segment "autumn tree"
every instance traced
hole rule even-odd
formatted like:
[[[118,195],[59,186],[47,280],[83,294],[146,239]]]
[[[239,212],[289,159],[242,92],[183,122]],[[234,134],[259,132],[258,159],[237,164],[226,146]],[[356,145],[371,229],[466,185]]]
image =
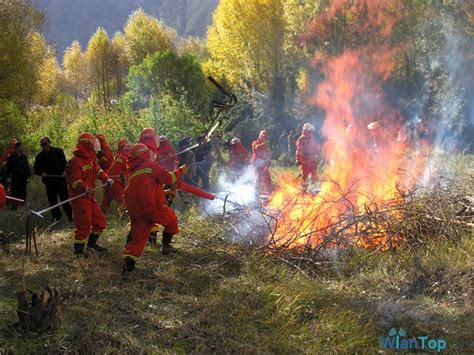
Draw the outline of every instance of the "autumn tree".
[[[297,49],[297,37],[305,24],[318,8],[318,2],[308,5],[295,0],[251,0],[247,1],[233,0],[223,0],[219,4],[214,14],[213,23],[208,32],[208,48],[211,59],[206,65],[207,70],[220,77],[225,77],[231,84],[243,88],[253,95],[258,105],[263,106],[262,118],[261,123],[269,128],[285,127],[290,128],[293,124],[290,120],[288,109],[294,97],[296,87],[295,83],[299,65],[307,59],[305,52]]]
[[[102,28],[99,28],[91,38],[87,47],[86,56],[90,70],[90,80],[93,84],[95,88],[94,92],[97,102],[105,107],[109,106],[111,94],[111,83],[113,75],[112,70],[112,62],[113,54],[112,45],[106,31]]]
[[[155,18],[148,15],[141,8],[131,14],[126,24],[124,29],[125,45],[128,58],[131,64],[139,64],[149,55],[159,51],[174,49],[175,45],[176,34],[175,31],[169,28]]]
[[[130,65],[126,53],[126,44],[124,36],[118,32],[114,36],[112,40],[112,74],[114,78],[114,93],[116,97],[120,96],[123,92],[125,88],[125,81]]]
[[[36,81],[38,77],[38,69],[41,64],[41,60],[37,57],[33,47],[33,43],[37,32],[42,24],[43,16],[41,13],[31,6],[30,2],[26,0],[12,0],[10,1],[0,1],[0,95],[0,100],[5,101],[10,101],[21,107],[23,107],[29,103],[36,90]]]
[[[88,95],[88,77],[89,79],[87,58],[83,52],[80,44],[78,41],[74,41],[64,52],[63,63],[64,76],[66,81],[66,89],[76,100],[84,98]]]
[[[33,103],[45,106],[49,105],[53,103],[59,91],[59,81],[61,73],[61,69],[57,62],[54,49],[40,33],[34,33],[32,36],[32,50],[34,57],[38,58],[40,64],[38,68],[37,89],[33,98]]]
[[[19,134],[24,128],[24,112],[31,103],[38,87],[37,83],[39,75],[39,69],[42,63],[42,58],[36,57],[32,46],[35,34],[40,29],[43,19],[43,15],[31,5],[29,0],[9,0],[0,2],[0,127],[0,141],[6,141],[9,136]]]

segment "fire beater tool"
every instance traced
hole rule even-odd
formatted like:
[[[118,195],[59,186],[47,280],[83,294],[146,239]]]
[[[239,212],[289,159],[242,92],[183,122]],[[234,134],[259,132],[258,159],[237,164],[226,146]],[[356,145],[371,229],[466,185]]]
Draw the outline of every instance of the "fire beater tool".
[[[31,255],[32,243],[33,242],[35,250],[36,256],[40,255],[39,254],[38,249],[36,241],[36,236],[35,231],[36,229],[37,219],[44,219],[43,214],[63,205],[87,195],[87,193],[85,192],[66,200],[44,209],[37,211],[30,210],[28,215],[26,219],[26,231],[25,250],[25,254]],[[92,189],[91,193],[92,193],[108,185],[109,184],[102,184]]]
[[[182,151],[178,152],[175,156],[182,154],[187,151],[192,150],[193,154],[189,157],[184,165],[188,165],[191,160],[197,151],[205,145],[209,143],[211,137],[214,132],[218,127],[220,123],[219,116],[220,118],[220,114],[231,109],[237,102],[237,98],[234,94],[230,93],[226,90],[213,78],[209,75],[208,79],[224,96],[224,100],[221,101],[213,100],[212,101],[213,108],[216,109],[214,117],[211,120],[209,127],[204,136],[204,139],[200,142],[191,147],[189,147]],[[168,206],[171,206],[174,196],[174,192],[177,186],[178,181],[172,185],[170,189],[172,193],[168,199]],[[167,157],[166,160],[171,158],[172,157]]]

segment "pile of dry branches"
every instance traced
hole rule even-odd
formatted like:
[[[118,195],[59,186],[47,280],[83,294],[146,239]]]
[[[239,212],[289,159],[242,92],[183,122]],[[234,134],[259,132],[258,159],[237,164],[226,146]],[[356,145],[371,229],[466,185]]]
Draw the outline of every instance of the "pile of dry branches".
[[[336,221],[318,230],[309,230],[300,226],[285,227],[286,234],[276,234],[277,226],[287,223],[281,211],[269,210],[262,206],[255,208],[236,206],[222,217],[228,224],[227,231],[233,241],[244,242],[244,244],[258,244],[260,249],[267,250],[277,254],[302,253],[321,256],[322,252],[326,253],[330,249],[345,249],[360,247],[371,250],[389,250],[405,244],[422,244],[435,239],[457,241],[471,231],[474,225],[474,198],[471,194],[474,181],[473,175],[447,175],[438,177],[429,185],[423,183],[413,187],[408,191],[399,191],[398,196],[391,200],[381,202],[373,200],[364,206],[363,210],[356,209],[345,195],[326,201],[316,208],[323,210],[329,204],[334,203],[343,204],[345,210]],[[314,219],[318,217],[314,209],[301,221],[302,226],[310,218]],[[291,204],[299,203],[296,196],[284,209],[291,208]]]

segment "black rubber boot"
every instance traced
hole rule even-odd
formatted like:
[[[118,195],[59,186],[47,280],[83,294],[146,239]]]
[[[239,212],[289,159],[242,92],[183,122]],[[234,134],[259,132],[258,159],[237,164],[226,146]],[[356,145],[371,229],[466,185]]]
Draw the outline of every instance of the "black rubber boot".
[[[89,236],[88,243],[87,245],[88,249],[92,249],[98,252],[99,253],[105,253],[107,252],[107,248],[101,246],[97,244],[97,243],[99,236],[99,235],[92,233]]]
[[[172,253],[177,253],[178,251],[177,249],[171,246],[171,243],[173,235],[172,233],[164,232],[163,231],[162,238],[162,246],[163,244],[162,252],[164,255],[168,255]]]
[[[123,274],[125,274],[133,271],[135,267],[135,260],[130,257],[125,257],[123,263]]]
[[[80,243],[74,243],[74,254],[79,256],[83,256],[85,255],[84,250],[84,244]]]

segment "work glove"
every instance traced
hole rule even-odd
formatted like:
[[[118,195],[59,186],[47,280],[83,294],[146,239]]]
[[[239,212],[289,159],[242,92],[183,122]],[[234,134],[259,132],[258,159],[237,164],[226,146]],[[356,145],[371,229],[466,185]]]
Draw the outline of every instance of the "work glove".
[[[189,171],[189,169],[188,165],[183,165],[178,169],[180,169],[183,175],[187,175]]]
[[[110,178],[109,178],[106,183],[107,183],[108,186],[112,186],[114,184],[114,180]]]
[[[43,172],[41,175],[41,176],[45,178],[45,177],[49,176],[47,174]]]
[[[92,188],[88,187],[86,187],[85,186],[84,191],[87,195],[89,195],[93,192]]]

